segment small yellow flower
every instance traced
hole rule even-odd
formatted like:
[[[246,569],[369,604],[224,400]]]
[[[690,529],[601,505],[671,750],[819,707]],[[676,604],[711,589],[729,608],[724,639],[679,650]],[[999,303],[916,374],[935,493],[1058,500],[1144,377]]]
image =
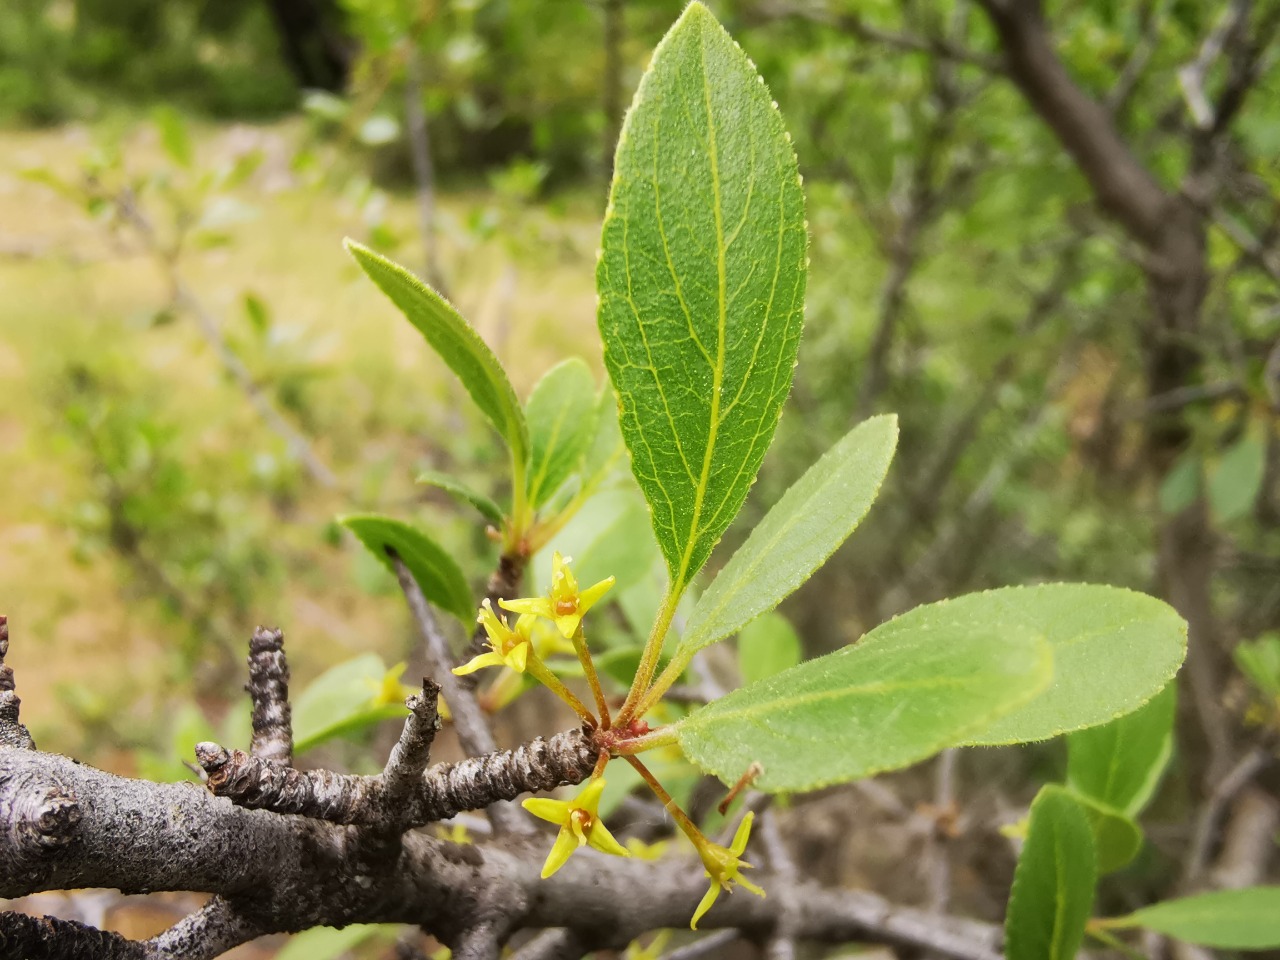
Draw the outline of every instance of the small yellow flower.
[[[468,674],[488,666],[506,666],[518,673],[525,672],[530,650],[531,631],[537,619],[531,615],[520,616],[513,631],[504,620],[494,613],[487,597],[483,602],[478,622],[482,624],[489,638],[490,652],[479,655],[467,663],[453,669],[453,673],[459,675]]]
[[[691,929],[696,929],[697,923],[713,905],[722,889],[732,892],[733,883],[739,883],[751,893],[762,897],[766,895],[762,889],[739,875],[740,869],[750,869],[752,865],[739,859],[745,850],[754,816],[754,812],[748,812],[740,824],[729,848],[712,843],[699,850],[707,875],[711,880],[710,888],[698,906],[691,921]]]
[[[547,597],[517,599],[510,601],[503,600],[499,603],[504,609],[525,614],[536,614],[554,621],[564,637],[571,638],[578,629],[583,616],[614,584],[616,578],[610,577],[597,583],[584,591],[580,591],[575,577],[570,568],[571,558],[564,558],[558,551],[553,554],[553,572],[551,589]]]
[[[629,857],[630,853],[610,834],[599,817],[598,805],[606,783],[602,777],[591,781],[577,797],[570,801],[559,801],[546,798],[533,798],[523,801],[522,805],[535,816],[562,826],[541,872],[542,878],[550,877],[566,862],[575,850],[586,845],[608,854]]]

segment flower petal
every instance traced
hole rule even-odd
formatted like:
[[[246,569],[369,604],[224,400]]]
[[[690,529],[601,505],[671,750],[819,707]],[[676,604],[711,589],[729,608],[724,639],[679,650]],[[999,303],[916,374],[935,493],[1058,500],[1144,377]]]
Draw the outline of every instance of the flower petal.
[[[547,798],[530,798],[522,801],[522,806],[534,816],[547,821],[563,825],[568,823],[572,807],[571,803]]]
[[[496,653],[488,652],[477,656],[465,664],[452,669],[452,673],[456,675],[466,675],[488,666],[500,666],[505,664],[503,657]]]
[[[593,817],[597,816],[598,806],[601,796],[607,784],[602,776],[591,780],[578,796],[573,800],[573,806],[587,810]]]
[[[582,619],[582,612],[576,612],[572,614],[554,616],[554,620],[557,627],[561,634],[566,638],[571,638],[577,630]]]
[[[571,855],[578,847],[577,840],[572,831],[566,827],[562,827],[541,871],[541,876],[544,880],[552,875],[565,864]]]
[[[734,838],[729,848],[731,853],[736,857],[742,855],[747,845],[755,811],[748,811],[739,825],[735,833]]]
[[[520,613],[541,615],[549,618],[555,615],[549,600],[542,597],[537,598],[520,598],[513,600],[499,600],[499,606],[506,610]]]
[[[505,664],[518,673],[524,673],[526,669],[528,656],[530,645],[527,641],[522,641],[517,643],[502,659]]]
[[[631,853],[616,840],[605,826],[602,820],[596,819],[593,823],[588,836],[588,842],[591,847],[604,853],[617,856],[630,857]]]
[[[720,893],[720,884],[713,879],[708,891],[699,904],[691,920],[690,928],[696,931],[698,921],[702,918],[711,907],[717,899]]]
[[[579,610],[583,613],[587,612],[616,582],[616,578],[612,576],[597,583],[581,593],[579,601]]]

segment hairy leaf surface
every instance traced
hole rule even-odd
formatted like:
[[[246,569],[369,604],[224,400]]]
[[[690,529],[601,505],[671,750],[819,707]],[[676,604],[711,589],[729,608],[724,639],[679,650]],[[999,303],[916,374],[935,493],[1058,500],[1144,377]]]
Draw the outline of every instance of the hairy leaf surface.
[[[1053,675],[1050,644],[1022,630],[952,619],[936,606],[907,624],[904,618],[884,624],[855,644],[744,687],[692,714],[674,726],[683,750],[693,762],[731,784],[755,761],[764,767],[755,787],[770,792],[814,789],[909,765],[953,743],[1037,694]]]
[[[809,578],[849,536],[869,510],[887,473],[899,434],[895,415],[876,416],[857,426],[821,457],[778,501],[717,576],[695,606],[677,654],[684,657],[735,632],[762,613],[772,609]]]
[[[803,200],[794,153],[774,103],[751,62],[702,4],[692,2],[659,45],[628,114],[620,140],[597,272],[599,319],[606,365],[618,397],[622,434],[631,453],[633,471],[651,507],[654,529],[677,595],[691,581],[741,506],[771,441],[790,386],[802,326],[807,247]]]
[[[1147,595],[1119,588],[1076,584],[1049,584],[977,593],[932,605],[950,607],[954,617],[1021,628],[1047,638],[1054,648],[1054,682],[1041,695],[965,741],[971,745],[995,745],[1040,740],[1107,722],[1144,705],[1170,681],[1183,661],[1186,650],[1186,624],[1170,606]]]

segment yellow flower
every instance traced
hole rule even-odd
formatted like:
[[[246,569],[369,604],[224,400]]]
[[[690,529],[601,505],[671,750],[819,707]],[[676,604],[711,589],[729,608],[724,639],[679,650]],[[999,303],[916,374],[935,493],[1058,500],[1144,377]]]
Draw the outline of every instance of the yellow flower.
[[[609,832],[599,818],[598,805],[606,783],[602,777],[591,781],[577,797],[570,801],[560,801],[543,798],[533,798],[523,801],[522,805],[536,817],[562,826],[541,872],[542,878],[550,877],[567,861],[573,852],[586,844],[604,853],[626,857],[631,855]]]
[[[711,842],[699,850],[707,875],[711,880],[710,888],[698,906],[691,921],[691,929],[696,929],[697,923],[712,906],[723,889],[732,892],[733,883],[739,883],[751,893],[762,897],[766,894],[761,888],[739,876],[740,869],[748,869],[753,866],[739,859],[745,850],[754,816],[754,812],[748,812],[740,824],[729,849]]]
[[[551,589],[547,597],[515,599],[511,601],[501,600],[500,604],[504,609],[525,614],[536,614],[554,621],[564,637],[569,638],[574,636],[584,615],[614,584],[616,578],[610,577],[597,583],[584,591],[579,591],[578,583],[570,568],[571,558],[564,558],[558,551],[553,554],[553,572]]]
[[[504,620],[494,613],[487,597],[483,602],[478,622],[482,624],[489,638],[490,652],[479,655],[467,663],[453,669],[453,673],[459,675],[468,674],[487,666],[506,666],[519,673],[525,672],[530,650],[531,630],[537,619],[531,615],[520,616],[513,631]]]

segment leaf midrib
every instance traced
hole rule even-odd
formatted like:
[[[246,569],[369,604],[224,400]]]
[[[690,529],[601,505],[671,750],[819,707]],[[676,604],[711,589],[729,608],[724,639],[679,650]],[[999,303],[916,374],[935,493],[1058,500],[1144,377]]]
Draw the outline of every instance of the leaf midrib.
[[[673,587],[673,592],[683,590],[689,580],[691,559],[698,544],[700,524],[720,422],[719,412],[725,362],[725,342],[727,319],[726,247],[723,224],[722,198],[715,123],[709,83],[707,77],[706,46],[702,30],[698,30],[698,41],[702,70],[703,98],[707,116],[708,138],[708,157],[711,173],[717,252],[717,325],[716,360],[713,366],[713,377],[709,429],[700,477],[695,488],[694,507],[685,548]]]

